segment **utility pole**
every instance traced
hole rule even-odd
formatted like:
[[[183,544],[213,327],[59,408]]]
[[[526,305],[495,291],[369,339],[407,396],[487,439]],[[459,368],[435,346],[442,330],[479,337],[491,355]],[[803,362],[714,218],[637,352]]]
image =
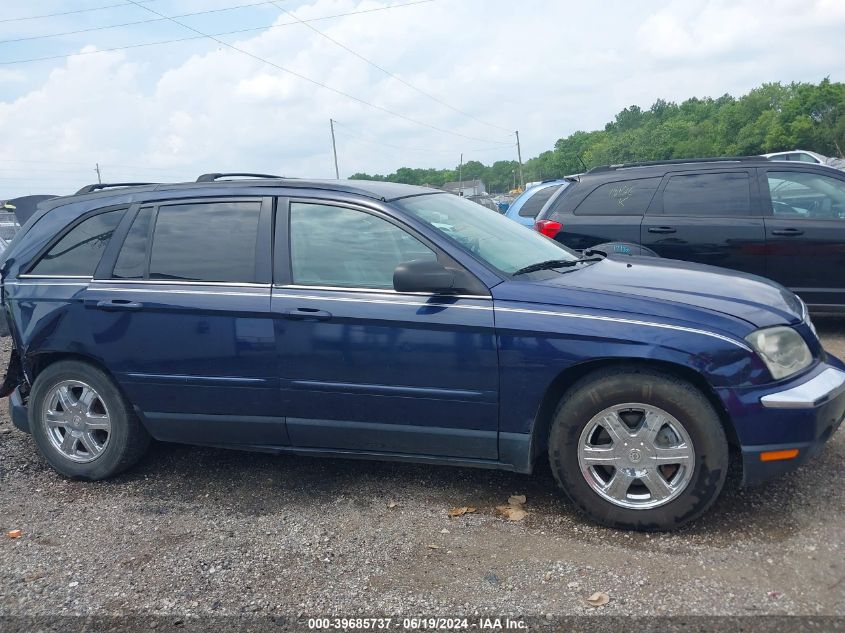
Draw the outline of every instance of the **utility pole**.
[[[334,129],[334,121],[330,117],[330,124],[332,141],[334,161],[335,169],[336,173],[336,177],[339,181],[339,173],[337,156],[335,136]]]
[[[97,174],[98,180],[98,184],[100,184],[102,183],[101,179],[101,175],[100,170],[98,163],[95,163],[95,170]]]
[[[519,172],[520,186],[524,191],[525,183],[523,173],[523,169],[521,155],[521,149],[519,137],[519,132],[515,130],[516,141],[517,143],[518,157]]]
[[[460,156],[459,175],[459,190],[458,195],[462,197],[463,196],[462,175],[462,169],[463,155],[461,152]]]

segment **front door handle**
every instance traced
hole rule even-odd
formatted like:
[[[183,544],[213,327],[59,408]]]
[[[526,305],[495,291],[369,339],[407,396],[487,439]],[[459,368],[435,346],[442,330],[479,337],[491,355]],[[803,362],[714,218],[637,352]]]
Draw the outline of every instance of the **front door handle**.
[[[798,236],[803,235],[804,231],[796,228],[786,228],[782,229],[771,230],[773,235],[782,236]]]
[[[120,299],[114,299],[112,300],[107,300],[99,301],[95,304],[97,308],[108,311],[123,310],[135,311],[143,308],[143,303]]]
[[[298,308],[294,309],[286,309],[281,311],[281,315],[286,319],[297,320],[320,321],[331,319],[332,315],[330,312],[322,310],[310,308]]]
[[[649,227],[648,230],[649,233],[668,234],[675,233],[676,229],[672,227],[666,226],[658,226],[656,227]]]

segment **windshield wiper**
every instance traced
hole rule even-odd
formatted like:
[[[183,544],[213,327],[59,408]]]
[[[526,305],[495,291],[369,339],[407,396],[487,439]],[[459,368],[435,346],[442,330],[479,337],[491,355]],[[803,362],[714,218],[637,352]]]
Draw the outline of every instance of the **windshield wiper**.
[[[547,270],[574,266],[581,263],[596,262],[605,258],[601,257],[588,257],[574,260],[549,260],[530,265],[517,270],[511,276],[515,276],[542,270]]]

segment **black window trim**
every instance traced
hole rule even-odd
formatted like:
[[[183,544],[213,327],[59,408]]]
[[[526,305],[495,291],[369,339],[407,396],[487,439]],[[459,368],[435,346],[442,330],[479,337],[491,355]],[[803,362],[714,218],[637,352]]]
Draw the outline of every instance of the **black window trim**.
[[[845,187],[845,177],[841,177],[837,174],[824,172],[818,169],[813,169],[814,165],[810,163],[798,163],[794,164],[773,162],[771,166],[757,168],[758,176],[758,185],[760,192],[762,214],[763,218],[774,220],[784,218],[778,218],[774,215],[772,201],[768,181],[768,172],[792,172],[806,174],[814,174],[820,176],[825,176],[840,181]],[[842,220],[833,220],[826,218],[790,218],[790,221],[805,222],[841,222]]]
[[[26,267],[26,272],[19,274],[17,278],[44,279],[79,279],[90,280],[94,278],[99,267],[105,259],[111,246],[115,240],[115,236],[131,210],[131,205],[123,203],[94,209],[81,214],[50,239],[46,245],[34,256]],[[120,210],[124,210],[124,214],[114,231],[105,250],[102,255],[93,275],[53,275],[35,274],[31,272],[40,262],[45,255],[62,239],[80,224],[95,216]]]
[[[273,287],[279,289],[292,289],[384,294],[394,294],[398,296],[420,296],[456,298],[491,298],[490,290],[473,272],[461,264],[429,238],[415,229],[382,210],[343,200],[291,196],[278,198],[276,228],[284,226],[284,232],[279,231],[275,239],[274,280]],[[461,295],[420,292],[399,292],[393,289],[340,286],[326,286],[295,284],[292,276],[290,210],[293,203],[309,204],[319,206],[335,206],[365,213],[384,220],[409,234],[435,253],[438,262],[447,267],[464,271],[475,283],[476,287]]]
[[[647,211],[647,216],[686,217],[703,217],[715,219],[727,219],[758,218],[763,216],[763,208],[758,179],[754,175],[755,168],[745,168],[733,166],[718,169],[696,170],[686,170],[668,171],[663,175],[663,179],[658,188]],[[689,176],[717,174],[723,173],[745,173],[749,180],[749,196],[750,214],[738,215],[706,216],[684,215],[670,215],[665,213],[664,200],[664,192],[667,185],[672,176]]]
[[[133,204],[117,229],[94,275],[94,280],[112,283],[123,283],[169,285],[184,285],[269,287],[272,282],[272,227],[273,197],[257,195],[225,195],[221,196],[194,198],[176,198],[144,202]],[[253,282],[150,279],[149,274],[152,241],[160,207],[164,207],[194,204],[233,203],[231,202],[256,202],[260,204],[259,222],[256,246],[256,257]],[[149,228],[144,276],[142,279],[124,279],[112,277],[121,249],[135,220],[142,209],[152,209],[153,216]]]

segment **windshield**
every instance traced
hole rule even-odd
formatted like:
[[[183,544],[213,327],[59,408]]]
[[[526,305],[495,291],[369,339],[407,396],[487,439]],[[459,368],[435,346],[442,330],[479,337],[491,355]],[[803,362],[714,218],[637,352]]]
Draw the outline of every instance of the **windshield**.
[[[486,208],[451,194],[431,194],[403,199],[395,203],[398,207],[440,231],[485,262],[500,271],[509,275],[528,266],[551,260],[564,260],[569,261],[579,259],[575,253],[556,242],[520,224]]]

